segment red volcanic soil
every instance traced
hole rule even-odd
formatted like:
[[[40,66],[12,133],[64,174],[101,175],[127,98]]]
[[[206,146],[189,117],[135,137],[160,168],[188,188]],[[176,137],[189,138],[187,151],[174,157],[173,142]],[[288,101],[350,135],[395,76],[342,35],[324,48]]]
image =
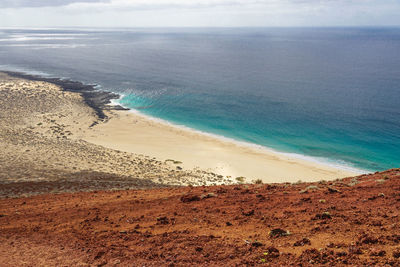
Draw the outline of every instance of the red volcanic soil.
[[[265,184],[230,186],[165,188],[161,189],[71,193],[55,195],[49,194],[26,198],[0,199],[0,266],[37,266],[41,265],[58,266],[184,266],[287,265],[307,266],[312,265],[357,265],[400,266],[400,169],[330,182],[285,184]]]

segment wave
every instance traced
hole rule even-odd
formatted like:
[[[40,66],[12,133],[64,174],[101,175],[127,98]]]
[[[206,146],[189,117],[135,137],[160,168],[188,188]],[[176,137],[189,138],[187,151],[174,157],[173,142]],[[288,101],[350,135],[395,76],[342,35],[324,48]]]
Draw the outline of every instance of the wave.
[[[308,162],[315,163],[327,166],[337,169],[342,170],[349,171],[360,174],[370,173],[370,170],[362,169],[358,168],[347,162],[340,160],[322,157],[316,157],[295,153],[285,152],[276,150],[269,147],[232,138],[208,132],[203,131],[189,127],[184,125],[171,122],[167,120],[155,117],[145,114],[139,111],[138,108],[132,108],[128,106],[121,103],[121,101],[126,95],[119,93],[113,92],[120,95],[120,98],[111,100],[111,105],[119,105],[125,108],[130,109],[130,112],[143,117],[151,121],[182,130],[201,135],[211,138],[216,139],[220,141],[230,143],[244,148],[248,148],[262,152],[271,153],[277,154],[290,159],[296,159],[303,160]]]
[[[85,44],[1,44],[0,46],[15,47],[27,47],[33,49],[49,49],[68,48],[75,48],[88,46]]]
[[[24,74],[30,75],[43,77],[46,78],[58,78],[62,80],[66,80],[70,79],[70,77],[62,76],[52,73],[41,71],[39,71],[23,67],[16,66],[12,65],[8,65],[2,64],[4,65],[0,65],[0,71],[4,71],[17,72]]]
[[[38,37],[33,36],[23,35],[13,35],[8,38],[4,38],[0,39],[1,42],[21,42],[32,41],[41,40],[39,41],[46,40],[69,40],[78,39],[75,37],[42,37],[36,36]]]

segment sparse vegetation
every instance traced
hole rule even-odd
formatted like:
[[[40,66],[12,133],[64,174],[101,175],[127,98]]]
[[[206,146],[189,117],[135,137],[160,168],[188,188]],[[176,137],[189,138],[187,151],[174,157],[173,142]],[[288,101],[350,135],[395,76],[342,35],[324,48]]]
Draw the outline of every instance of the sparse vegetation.
[[[254,184],[263,184],[263,181],[260,179],[256,179],[255,181],[254,179]]]
[[[245,177],[241,176],[239,177],[234,178],[239,182],[242,183],[244,183],[245,179]]]

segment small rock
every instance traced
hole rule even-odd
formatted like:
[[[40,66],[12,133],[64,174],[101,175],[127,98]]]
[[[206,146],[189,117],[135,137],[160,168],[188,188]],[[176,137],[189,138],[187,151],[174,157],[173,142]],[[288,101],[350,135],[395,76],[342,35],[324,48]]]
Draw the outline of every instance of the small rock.
[[[294,246],[298,246],[311,245],[311,241],[307,238],[303,238],[302,240],[299,240],[294,243]]]
[[[269,236],[272,237],[280,237],[290,235],[290,232],[279,228],[275,228],[277,229],[274,229],[269,232]]]
[[[160,224],[164,224],[162,225],[169,224],[169,219],[167,217],[163,216],[164,217],[158,217],[157,219],[157,223]]]
[[[386,255],[386,251],[377,249],[372,249],[370,253],[370,256],[373,256],[382,257]]]
[[[360,236],[359,242],[363,244],[375,244],[379,242],[379,240],[377,238],[366,235],[365,235],[361,237]]]
[[[331,193],[338,193],[341,192],[337,189],[332,187],[328,187],[328,192]]]
[[[324,212],[321,214],[316,214],[316,215],[314,219],[331,219],[332,217],[330,213],[328,212]]]
[[[399,248],[395,250],[394,250],[392,254],[394,258],[397,258],[395,259],[400,258],[400,248]]]
[[[198,201],[200,200],[200,197],[196,195],[185,195],[181,197],[181,201],[185,203],[187,202]]]
[[[349,254],[354,254],[359,255],[363,254],[362,250],[357,246],[353,246],[355,245],[349,247]]]
[[[226,226],[232,226],[232,223],[228,221],[227,223],[226,221]]]
[[[254,247],[260,247],[264,245],[262,243],[258,241],[255,241],[250,244]]]
[[[250,216],[254,215],[254,210],[249,210],[251,211],[242,211],[242,214],[245,216]]]
[[[210,193],[206,194],[201,195],[201,197],[199,198],[204,199],[215,197],[218,196],[214,193]]]
[[[264,255],[271,258],[276,258],[280,256],[280,253],[278,249],[272,246],[271,246],[269,248],[268,246],[266,253],[265,251]]]

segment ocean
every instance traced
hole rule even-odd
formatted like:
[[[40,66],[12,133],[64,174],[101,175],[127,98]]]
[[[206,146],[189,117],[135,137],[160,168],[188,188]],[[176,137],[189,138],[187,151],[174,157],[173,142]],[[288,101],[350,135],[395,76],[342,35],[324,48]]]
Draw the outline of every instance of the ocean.
[[[124,96],[118,101],[123,105],[155,118],[216,135],[323,162],[343,168],[357,169],[366,172],[379,171],[400,166],[400,28],[226,28],[206,29],[198,28],[148,29],[76,29],[0,29],[0,69],[54,77],[60,77],[97,85],[99,89],[116,92]]]

